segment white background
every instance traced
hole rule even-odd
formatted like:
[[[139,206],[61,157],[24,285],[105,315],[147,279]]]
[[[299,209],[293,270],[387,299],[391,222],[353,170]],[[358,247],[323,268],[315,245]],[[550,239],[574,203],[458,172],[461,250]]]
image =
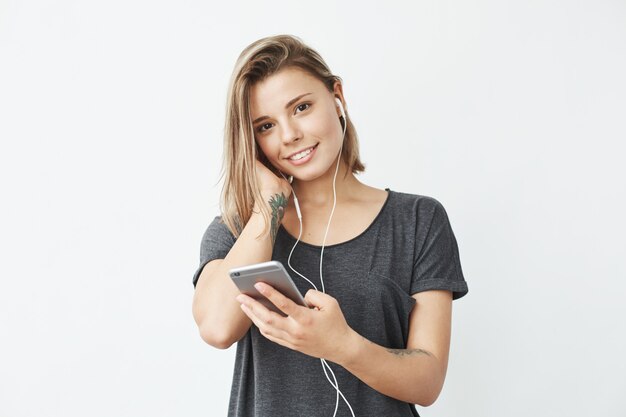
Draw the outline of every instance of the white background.
[[[360,136],[362,155],[368,171],[360,179],[373,186],[435,197],[445,206],[456,235],[470,294],[454,303],[452,348],[445,388],[435,405],[419,409],[422,416],[622,416],[626,407],[626,338],[624,327],[626,201],[623,162],[626,133],[626,2],[614,0],[552,1],[485,1],[359,2],[337,5],[332,2],[229,2],[217,5],[206,1],[0,1],[0,211],[0,417],[225,416],[229,397],[235,346],[222,352],[202,342],[191,314],[192,276],[197,267],[201,235],[217,211],[227,81],[240,50],[258,38],[285,32],[299,36],[323,56],[333,72],[343,77],[347,106]]]

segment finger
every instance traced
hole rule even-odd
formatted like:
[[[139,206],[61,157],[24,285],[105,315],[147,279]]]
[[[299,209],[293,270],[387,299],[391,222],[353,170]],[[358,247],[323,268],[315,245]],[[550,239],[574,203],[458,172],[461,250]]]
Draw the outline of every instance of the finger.
[[[242,311],[247,315],[258,329],[261,334],[265,337],[271,340],[284,346],[288,343],[285,339],[289,336],[285,332],[274,326],[271,322],[269,323],[265,320],[262,319],[257,315],[245,304],[241,304]]]
[[[261,334],[269,340],[276,343],[280,345],[288,348],[292,350],[297,350],[295,346],[286,340],[282,338],[277,337],[270,333],[265,332],[260,329]]]
[[[242,310],[247,313],[248,312],[253,315],[256,320],[255,323],[260,329],[262,327],[269,330],[270,326],[278,331],[282,331],[283,333],[287,326],[286,319],[276,312],[270,310],[261,303],[256,300],[255,299],[244,294],[239,294],[236,298],[241,304],[247,308]]]
[[[329,295],[319,291],[313,289],[309,289],[305,295],[304,299],[312,306],[318,309],[318,310],[322,310],[329,307],[336,302],[335,298]]]
[[[261,282],[255,283],[255,288],[263,295],[267,298],[281,311],[289,316],[297,317],[299,312],[299,305],[269,285]]]

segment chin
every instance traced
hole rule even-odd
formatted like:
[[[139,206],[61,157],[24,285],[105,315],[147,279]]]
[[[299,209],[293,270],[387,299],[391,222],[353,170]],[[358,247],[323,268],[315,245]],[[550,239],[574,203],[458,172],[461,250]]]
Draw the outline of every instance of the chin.
[[[320,178],[328,174],[333,176],[336,168],[336,164],[332,164],[328,169],[324,170],[310,169],[312,170],[303,170],[294,174],[294,180],[306,182],[315,180]]]

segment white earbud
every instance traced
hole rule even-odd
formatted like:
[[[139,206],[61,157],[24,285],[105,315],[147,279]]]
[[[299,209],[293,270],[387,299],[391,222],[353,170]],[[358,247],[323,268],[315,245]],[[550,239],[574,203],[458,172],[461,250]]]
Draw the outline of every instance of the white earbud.
[[[335,100],[337,103],[340,109],[342,117],[345,119],[346,118],[345,113],[341,100],[339,98],[335,98]]]
[[[297,197],[295,193],[295,189],[294,191],[292,187],[292,192],[296,209],[298,219],[302,221],[302,216]],[[285,177],[285,176],[280,170],[279,172],[283,178],[289,182],[289,184],[292,184],[294,179],[293,175],[289,175],[289,177]]]

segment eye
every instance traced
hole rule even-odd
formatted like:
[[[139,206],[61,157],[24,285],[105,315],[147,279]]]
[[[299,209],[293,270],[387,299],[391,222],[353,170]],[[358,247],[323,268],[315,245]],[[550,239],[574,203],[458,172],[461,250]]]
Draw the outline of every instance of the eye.
[[[303,106],[309,106],[305,108],[301,111],[307,110],[310,106],[310,103],[303,103],[299,105],[295,108],[298,109],[299,109]]]
[[[266,132],[265,131],[263,128],[266,126],[271,125],[271,123],[266,123],[261,125],[257,128],[257,132],[262,133]]]
[[[266,123],[261,125],[255,130],[259,133],[263,133],[267,131],[271,127],[271,123]],[[309,103],[303,103],[296,106],[296,110],[300,109],[302,111],[308,110],[309,107],[310,109],[311,104]],[[270,126],[270,127],[266,128],[266,126]]]

